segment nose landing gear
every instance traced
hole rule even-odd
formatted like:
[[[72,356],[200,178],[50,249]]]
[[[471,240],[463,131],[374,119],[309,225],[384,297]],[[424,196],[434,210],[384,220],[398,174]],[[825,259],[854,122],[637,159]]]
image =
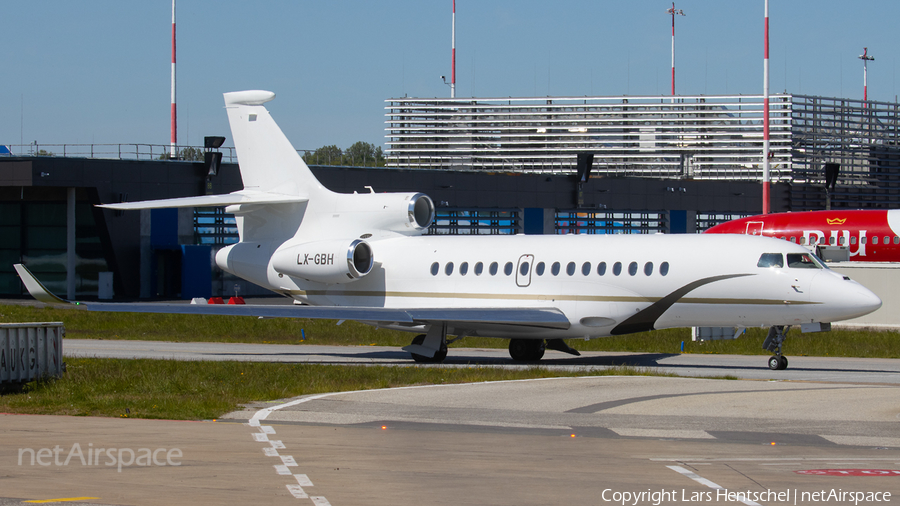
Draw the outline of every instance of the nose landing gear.
[[[769,368],[773,370],[785,370],[788,366],[788,359],[782,353],[782,345],[786,338],[786,334],[791,326],[772,326],[763,344],[763,348],[774,353],[774,356],[770,357],[768,361]]]

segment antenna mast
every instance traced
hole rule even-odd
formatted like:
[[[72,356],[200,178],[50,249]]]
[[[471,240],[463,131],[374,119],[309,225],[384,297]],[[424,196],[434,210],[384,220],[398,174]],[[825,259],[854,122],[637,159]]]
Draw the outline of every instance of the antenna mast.
[[[177,154],[176,150],[177,134],[176,105],[176,23],[175,10],[176,0],[172,0],[172,38],[171,45],[172,49],[171,68],[171,121],[170,158],[176,158]]]

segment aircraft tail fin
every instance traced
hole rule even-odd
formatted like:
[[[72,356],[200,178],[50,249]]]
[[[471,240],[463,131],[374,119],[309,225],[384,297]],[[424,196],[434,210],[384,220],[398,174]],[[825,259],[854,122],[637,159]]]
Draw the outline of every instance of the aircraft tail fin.
[[[22,264],[14,264],[15,269],[30,295],[38,301],[53,305],[66,305],[71,303],[61,298],[51,292]]]
[[[244,189],[291,195],[305,196],[327,190],[321,185],[270,115],[264,104],[276,97],[273,92],[257,90],[224,93],[226,109],[239,162]]]

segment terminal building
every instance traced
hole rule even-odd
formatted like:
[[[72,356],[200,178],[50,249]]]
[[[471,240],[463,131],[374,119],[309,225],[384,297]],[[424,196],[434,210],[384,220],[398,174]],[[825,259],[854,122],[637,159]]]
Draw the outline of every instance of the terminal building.
[[[391,99],[387,101],[387,167],[310,166],[322,183],[334,191],[424,192],[437,204],[437,218],[429,234],[605,233],[694,233],[726,220],[758,213],[761,209],[762,99],[755,96],[673,97],[553,97],[521,99]],[[202,161],[160,160],[165,147],[144,145],[13,147],[0,162],[0,296],[20,297],[24,292],[11,264],[23,262],[54,292],[74,299],[101,298],[138,299],[262,294],[261,290],[219,271],[211,260],[219,247],[238,241],[233,219],[218,208],[118,212],[96,208],[96,204],[226,193],[243,188],[233,149],[223,148],[224,162],[214,168]],[[823,209],[827,206],[851,208],[895,208],[900,186],[898,104],[778,94],[772,98],[772,211]],[[835,187],[825,192],[824,164],[836,164],[841,168]]]

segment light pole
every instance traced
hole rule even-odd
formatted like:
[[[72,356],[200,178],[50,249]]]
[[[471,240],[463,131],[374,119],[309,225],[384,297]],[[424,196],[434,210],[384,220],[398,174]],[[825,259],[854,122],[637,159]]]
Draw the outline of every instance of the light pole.
[[[864,64],[864,90],[863,107],[867,108],[867,61],[873,61],[874,57],[867,55],[867,47],[864,47],[864,53],[857,58],[863,60]]]
[[[768,0],[765,0],[764,37],[764,79],[763,102],[763,153],[762,214],[768,214],[770,211],[770,161],[769,157],[770,153],[769,125],[770,121],[769,102],[769,23]]]
[[[674,1],[671,8],[666,11],[667,13],[671,15],[671,31],[672,35],[671,54],[671,95],[675,96],[675,15],[686,16],[681,8],[676,11]]]

